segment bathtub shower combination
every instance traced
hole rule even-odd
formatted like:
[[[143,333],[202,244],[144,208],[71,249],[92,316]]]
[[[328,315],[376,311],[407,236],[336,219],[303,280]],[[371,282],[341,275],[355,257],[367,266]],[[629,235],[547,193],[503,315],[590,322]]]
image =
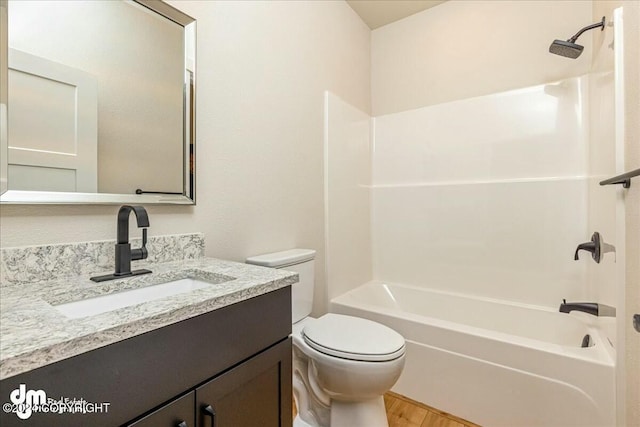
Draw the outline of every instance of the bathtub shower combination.
[[[399,393],[482,425],[495,426],[596,426],[612,425],[614,417],[614,364],[608,349],[610,345],[595,326],[581,316],[571,316],[539,307],[443,292],[412,286],[371,282],[333,299],[330,308],[332,312],[369,318],[391,327],[405,337],[407,348],[406,362],[403,374],[393,390]],[[592,337],[588,347],[581,347],[585,335]]]
[[[372,118],[329,93],[325,98],[325,195],[327,272],[329,311],[371,319],[395,329],[407,339],[406,366],[393,391],[479,424],[494,427],[612,426],[616,424],[616,319],[575,312],[558,312],[563,299],[616,305],[616,255],[607,253],[599,265],[586,258],[574,261],[576,246],[597,231],[615,245],[616,233],[615,193],[598,190],[598,175],[610,170],[607,161],[616,158],[614,93],[618,90],[617,75],[610,70],[505,92],[448,102]],[[553,41],[550,52],[575,58],[581,48],[574,40],[587,29],[604,30],[603,22],[583,28],[570,42]],[[612,31],[605,31],[603,46],[620,46],[612,43]],[[610,50],[601,49],[599,55],[614,55]]]

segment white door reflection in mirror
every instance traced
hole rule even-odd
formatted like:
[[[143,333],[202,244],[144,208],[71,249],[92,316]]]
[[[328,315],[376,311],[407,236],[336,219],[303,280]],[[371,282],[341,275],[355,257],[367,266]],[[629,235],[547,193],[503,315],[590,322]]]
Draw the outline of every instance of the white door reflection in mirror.
[[[80,70],[10,48],[9,53],[9,101],[8,124],[9,139],[8,162],[9,190],[36,190],[97,193],[98,174],[97,161],[97,82],[93,76]]]

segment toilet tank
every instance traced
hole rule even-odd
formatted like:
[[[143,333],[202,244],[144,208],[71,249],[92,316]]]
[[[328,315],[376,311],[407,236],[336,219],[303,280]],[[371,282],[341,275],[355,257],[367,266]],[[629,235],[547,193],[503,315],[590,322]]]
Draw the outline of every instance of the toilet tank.
[[[312,309],[314,288],[314,264],[315,250],[307,249],[293,249],[284,251],[260,255],[247,258],[245,263],[268,267],[282,269],[298,273],[299,277],[299,282],[292,285],[292,322],[295,323],[310,315]]]

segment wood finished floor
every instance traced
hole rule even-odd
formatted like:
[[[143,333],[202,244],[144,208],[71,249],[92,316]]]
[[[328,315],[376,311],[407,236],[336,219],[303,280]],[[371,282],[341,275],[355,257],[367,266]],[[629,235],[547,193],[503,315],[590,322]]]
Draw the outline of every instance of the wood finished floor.
[[[481,427],[475,424],[439,410],[428,406],[392,392],[388,392],[384,397],[386,411],[389,424],[389,427]]]
[[[481,427],[473,423],[415,401],[401,395],[389,391],[384,397],[385,407],[389,424],[389,427]],[[296,414],[295,402],[293,408],[294,419]]]

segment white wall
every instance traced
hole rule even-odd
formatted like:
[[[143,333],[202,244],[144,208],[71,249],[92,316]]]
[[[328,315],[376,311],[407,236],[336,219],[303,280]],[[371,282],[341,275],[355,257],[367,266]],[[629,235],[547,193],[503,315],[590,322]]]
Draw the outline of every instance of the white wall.
[[[318,290],[316,312],[324,310],[323,137],[323,92],[330,90],[363,111],[370,111],[369,56],[369,30],[345,2],[173,1],[173,5],[198,20],[197,159],[197,207],[148,206],[152,235],[200,231],[205,233],[206,255],[240,261],[251,255],[297,247],[318,249],[316,275]],[[2,205],[1,243],[4,247],[115,238],[117,206],[12,206]]]
[[[626,426],[640,425],[640,335],[632,326],[631,315],[640,313],[640,186],[636,177],[634,188],[629,189],[625,197],[626,210],[625,215],[627,240],[626,238],[625,317],[622,322],[625,326],[626,393]],[[625,37],[625,117],[624,121],[625,133],[625,169],[630,170],[640,168],[640,5],[640,1],[624,1]]]
[[[372,67],[372,112],[374,116],[417,108],[430,105],[544,83],[587,73],[590,64],[591,38],[583,35],[579,40],[586,47],[583,55],[576,61],[548,54],[548,48],[553,39],[566,39],[592,21],[591,1],[520,0],[514,1],[479,1],[451,0],[435,7],[372,31],[371,59]]]
[[[325,98],[325,225],[326,240],[328,299],[342,294],[372,279],[371,229],[370,216],[371,207],[370,198],[371,170],[370,129],[370,115],[352,106],[328,91]]]
[[[624,352],[618,360],[623,362],[624,370],[619,378],[621,383],[618,389],[620,401],[626,405],[626,413],[623,418],[618,420],[618,425],[635,426],[640,425],[640,335],[632,328],[632,315],[640,312],[640,187],[635,180],[630,189],[623,191],[625,208],[625,226],[626,230],[624,288],[619,290],[625,301],[618,305],[619,334],[624,340]],[[593,17],[612,16],[614,8],[623,7],[624,31],[624,74],[625,78],[624,97],[624,114],[622,126],[624,130],[624,170],[637,169],[640,165],[640,2],[636,0],[599,0],[593,2]],[[608,45],[602,34],[593,34],[596,52],[608,49]],[[608,54],[598,53],[598,57],[602,57],[602,65],[594,62],[594,66],[611,67],[611,58]]]

